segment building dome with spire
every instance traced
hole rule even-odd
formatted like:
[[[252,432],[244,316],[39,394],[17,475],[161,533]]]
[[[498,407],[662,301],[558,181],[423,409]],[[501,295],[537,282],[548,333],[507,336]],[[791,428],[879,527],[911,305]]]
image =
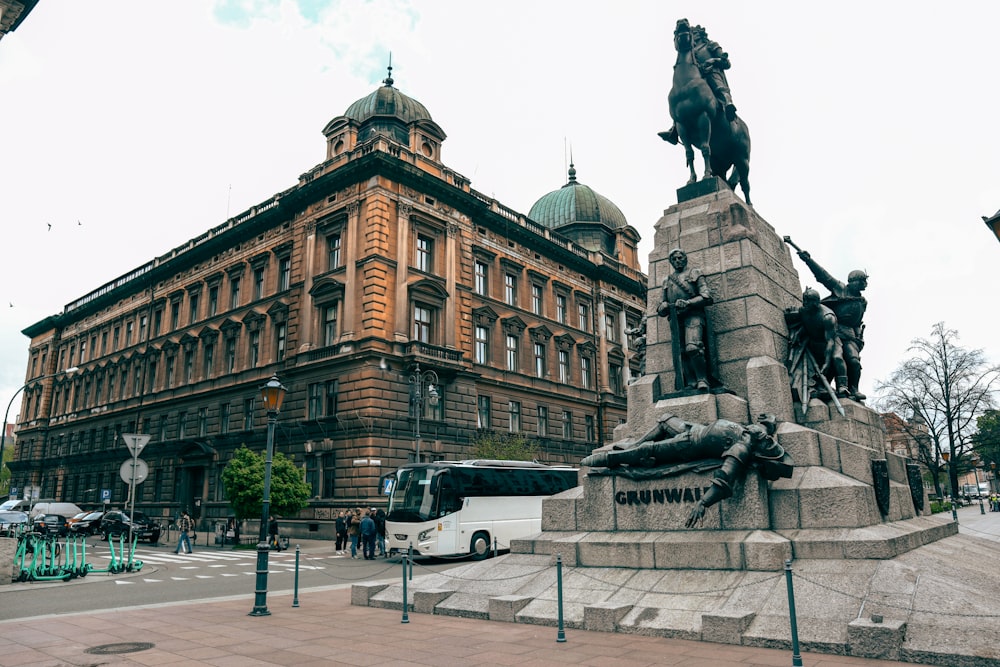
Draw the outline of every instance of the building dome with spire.
[[[347,118],[361,123],[375,116],[390,116],[396,118],[405,123],[432,119],[431,115],[423,104],[401,92],[393,86],[394,81],[391,75],[391,65],[388,77],[382,81],[384,85],[373,92],[350,105],[343,115]]]
[[[536,222],[552,229],[557,229],[578,223],[597,223],[612,230],[624,227],[628,224],[621,210],[611,201],[577,180],[575,167],[571,162],[568,174],[568,182],[559,189],[551,192],[538,199],[530,209],[529,217]]]

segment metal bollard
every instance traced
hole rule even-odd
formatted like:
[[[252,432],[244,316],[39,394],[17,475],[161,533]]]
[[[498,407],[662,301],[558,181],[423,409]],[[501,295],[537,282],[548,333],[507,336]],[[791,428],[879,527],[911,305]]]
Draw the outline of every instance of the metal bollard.
[[[494,537],[493,544],[493,558],[496,558],[498,553],[498,541],[496,537]]]
[[[412,579],[413,568],[411,558],[412,560],[412,550],[413,552],[412,541],[408,547],[407,555],[406,558],[409,562],[408,566],[409,578],[411,581]]]
[[[784,566],[786,578],[787,590],[789,607],[790,627],[793,653],[792,660],[793,667],[802,667],[803,664],[800,652],[799,641],[797,631],[797,626],[792,579],[791,560],[786,560]]]
[[[407,603],[407,566],[409,554],[409,551],[403,555],[402,562],[402,609],[403,607],[401,623],[405,624],[409,623]]]
[[[557,643],[562,643],[566,642],[566,638],[564,629],[563,610],[562,572],[562,563],[561,554],[557,554],[556,564],[557,572],[557,598],[558,620]]]
[[[298,590],[299,588],[299,575],[300,553],[300,545],[297,544],[295,554],[294,590],[292,608],[299,608]]]

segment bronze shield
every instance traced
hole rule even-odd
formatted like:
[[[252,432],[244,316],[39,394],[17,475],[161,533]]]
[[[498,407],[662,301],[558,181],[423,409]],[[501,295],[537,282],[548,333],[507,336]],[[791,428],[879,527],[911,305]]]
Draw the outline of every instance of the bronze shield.
[[[889,511],[890,501],[890,490],[888,468],[886,459],[873,459],[871,462],[875,496],[878,507],[882,515],[887,515]]]
[[[915,510],[917,514],[921,514],[924,509],[924,495],[923,480],[919,464],[911,463],[906,464],[907,478]]]

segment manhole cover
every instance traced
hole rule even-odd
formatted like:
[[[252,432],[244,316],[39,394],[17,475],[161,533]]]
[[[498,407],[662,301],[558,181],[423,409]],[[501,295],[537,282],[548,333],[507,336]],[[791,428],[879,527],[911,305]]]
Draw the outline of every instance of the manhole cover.
[[[83,652],[90,654],[106,655],[115,654],[121,654],[146,650],[154,647],[154,643],[144,642],[124,642],[97,646],[87,649]]]

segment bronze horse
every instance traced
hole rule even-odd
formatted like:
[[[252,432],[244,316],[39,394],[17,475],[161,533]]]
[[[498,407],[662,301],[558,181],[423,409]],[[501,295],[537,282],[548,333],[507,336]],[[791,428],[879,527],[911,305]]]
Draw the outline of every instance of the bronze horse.
[[[747,126],[737,115],[732,122],[728,121],[722,107],[700,70],[693,51],[693,36],[687,21],[680,21],[675,31],[674,40],[677,57],[673,74],[673,84],[668,96],[669,111],[685,150],[686,163],[690,171],[689,185],[697,181],[694,165],[694,147],[698,148],[702,154],[705,166],[704,179],[718,174],[733,190],[739,182],[747,204],[751,204],[749,177],[750,138]],[[726,175],[731,167],[733,171],[727,180]],[[665,133],[659,135],[666,140]]]

